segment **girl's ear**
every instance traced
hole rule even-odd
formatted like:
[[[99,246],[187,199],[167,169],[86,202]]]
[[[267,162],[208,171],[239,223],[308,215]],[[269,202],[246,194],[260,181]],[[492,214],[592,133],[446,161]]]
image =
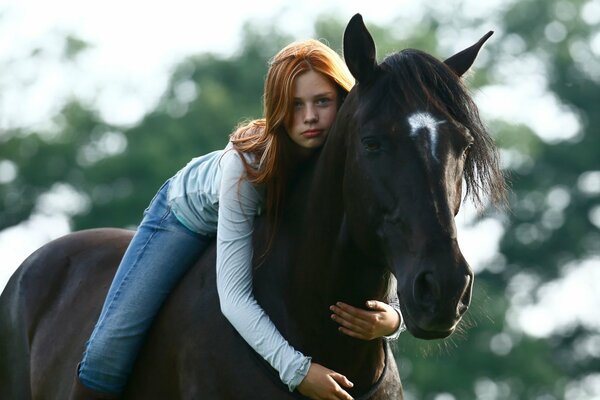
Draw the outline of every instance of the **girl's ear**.
[[[490,31],[482,37],[478,42],[471,46],[463,50],[449,58],[443,62],[448,66],[460,77],[464,75],[472,65],[476,58],[480,49],[493,33],[493,31]]]
[[[360,14],[356,14],[351,19],[345,29],[343,41],[344,47],[344,59],[350,71],[358,83],[368,82],[375,74],[378,68],[376,60],[376,51],[373,39],[366,27]]]

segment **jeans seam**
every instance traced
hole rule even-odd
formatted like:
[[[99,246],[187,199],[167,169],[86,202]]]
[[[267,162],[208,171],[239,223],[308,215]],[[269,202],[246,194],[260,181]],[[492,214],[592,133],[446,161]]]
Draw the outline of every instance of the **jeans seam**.
[[[116,290],[114,295],[111,300],[107,305],[107,310],[106,314],[109,314],[114,308],[114,303],[119,299],[122,292],[122,288],[124,284],[128,282],[130,277],[131,271],[131,267],[123,278],[120,284]],[[152,232],[142,247],[137,254],[133,264],[137,266],[139,260],[146,250],[149,243],[155,236],[158,230],[154,228]],[[166,211],[161,218],[158,224],[160,228],[168,215],[169,215],[170,209],[168,205]],[[97,325],[99,328],[103,326],[105,318],[98,321]],[[95,337],[90,337],[90,343],[94,338]]]

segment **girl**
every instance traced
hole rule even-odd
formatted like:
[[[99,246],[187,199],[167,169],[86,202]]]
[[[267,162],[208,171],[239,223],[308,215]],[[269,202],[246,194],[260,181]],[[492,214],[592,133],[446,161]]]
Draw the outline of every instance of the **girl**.
[[[166,297],[184,273],[201,255],[216,234],[217,246],[217,286],[222,312],[250,346],[277,370],[281,379],[288,387],[314,399],[331,398],[352,399],[343,388],[353,386],[345,377],[316,363],[290,346],[254,299],[252,292],[252,237],[254,217],[264,211],[276,227],[285,180],[295,165],[323,144],[341,103],[354,81],[337,53],[318,41],[309,40],[288,45],[273,58],[266,77],[264,95],[264,118],[252,121],[238,128],[230,137],[230,142],[225,149],[194,159],[163,185],[144,213],[144,217],[118,268],[98,321],[89,340],[72,389],[71,399],[116,399],[124,388],[135,359],[155,315]],[[340,332],[366,340],[398,332],[401,323],[399,314],[386,303],[369,302],[371,310],[361,310],[342,303],[331,307],[333,319],[340,323]]]

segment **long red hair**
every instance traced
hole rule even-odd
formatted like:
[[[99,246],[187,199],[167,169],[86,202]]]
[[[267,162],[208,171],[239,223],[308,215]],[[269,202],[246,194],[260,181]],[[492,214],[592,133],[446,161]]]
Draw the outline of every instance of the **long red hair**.
[[[340,102],[354,85],[354,80],[340,56],[328,46],[317,40],[310,39],[289,44],[273,57],[269,64],[264,87],[264,118],[250,121],[242,124],[231,134],[230,139],[234,149],[241,153],[251,154],[259,161],[258,168],[247,163],[245,158],[241,157],[245,165],[246,179],[251,183],[265,185],[265,208],[272,227],[268,249],[274,234],[280,214],[280,208],[284,195],[285,184],[291,168],[292,143],[287,134],[286,127],[291,124],[293,106],[294,84],[296,78],[307,71],[315,71],[330,79],[338,89],[338,98]]]

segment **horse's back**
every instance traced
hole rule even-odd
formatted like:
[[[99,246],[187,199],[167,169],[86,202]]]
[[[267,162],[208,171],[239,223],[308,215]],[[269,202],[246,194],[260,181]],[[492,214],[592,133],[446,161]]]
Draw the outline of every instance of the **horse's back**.
[[[66,399],[75,374],[75,369],[96,321],[118,264],[134,232],[115,229],[97,229],[73,233],[50,242],[31,255],[16,271],[0,298],[0,399]],[[252,398],[257,395],[280,399],[293,398],[274,372],[266,372],[266,366],[221,314],[215,282],[215,253],[213,248],[206,252],[175,289],[159,313],[140,354],[124,397],[132,399],[196,398],[219,399]]]
[[[0,398],[64,398],[75,373],[75,365],[81,357],[85,342],[91,333],[116,268],[133,234],[131,231],[107,228],[83,231],[66,235],[43,246],[25,260],[11,278],[0,298],[0,365]]]

